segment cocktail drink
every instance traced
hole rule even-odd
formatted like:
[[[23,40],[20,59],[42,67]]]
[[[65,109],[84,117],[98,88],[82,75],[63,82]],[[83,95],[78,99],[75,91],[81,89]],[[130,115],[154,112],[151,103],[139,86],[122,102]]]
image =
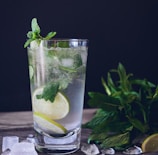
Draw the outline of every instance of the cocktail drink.
[[[33,116],[34,122],[34,128],[36,132],[36,147],[39,151],[49,153],[59,153],[68,154],[75,151],[79,148],[80,144],[81,125],[82,119],[83,104],[84,100],[85,80],[86,67],[87,55],[87,39],[52,39],[50,40],[42,40],[39,42],[33,41],[28,48],[29,71],[32,103]]]

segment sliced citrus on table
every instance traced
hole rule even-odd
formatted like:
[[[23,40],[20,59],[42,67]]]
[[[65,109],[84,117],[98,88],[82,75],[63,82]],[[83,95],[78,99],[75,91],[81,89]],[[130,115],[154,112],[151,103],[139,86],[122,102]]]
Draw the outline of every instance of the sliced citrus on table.
[[[154,133],[156,134],[153,134],[146,138],[142,144],[142,151],[145,152],[153,152],[158,151],[158,133]]]
[[[43,88],[38,88],[38,90],[37,88],[33,94],[32,100],[33,106],[33,111],[38,112],[39,112],[54,120],[61,119],[65,117],[69,112],[69,102],[67,98],[60,92],[58,92],[53,102],[52,102],[48,100],[46,102],[46,100],[42,98],[43,99],[39,99],[38,100],[37,95],[41,95],[43,91]]]
[[[38,125],[42,129],[46,131],[58,134],[65,134],[67,131],[65,127],[64,129],[64,126],[60,124],[55,121],[54,121],[45,115],[41,113],[37,112],[34,112],[34,120]]]

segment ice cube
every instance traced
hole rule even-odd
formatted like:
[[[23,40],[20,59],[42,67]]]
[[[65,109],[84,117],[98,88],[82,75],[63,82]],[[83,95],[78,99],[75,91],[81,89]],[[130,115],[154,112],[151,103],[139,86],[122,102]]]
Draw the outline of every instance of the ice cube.
[[[101,150],[102,155],[103,154],[107,154],[110,155],[111,154],[115,154],[115,150],[112,148],[109,148]]]
[[[83,152],[87,155],[95,155],[99,154],[99,150],[97,146],[94,144],[83,144],[81,147],[81,151]]]
[[[29,142],[23,142],[25,141],[18,143],[17,143],[14,145],[13,146],[11,150],[11,155],[38,155],[35,149],[34,144]]]
[[[11,150],[14,144],[19,143],[19,137],[15,136],[5,136],[4,138],[3,136],[2,143],[2,152],[3,152],[8,149],[10,149]]]
[[[35,139],[34,135],[30,134],[29,134],[26,139],[28,141],[35,144]]]
[[[65,67],[73,67],[74,61],[72,58],[64,58],[61,60],[61,64]]]
[[[28,134],[27,137],[33,138],[35,136],[32,134]]]
[[[122,152],[125,154],[130,154],[135,155],[143,153],[142,152],[141,148],[137,146],[133,146],[135,147],[131,147],[127,149],[124,151]]]

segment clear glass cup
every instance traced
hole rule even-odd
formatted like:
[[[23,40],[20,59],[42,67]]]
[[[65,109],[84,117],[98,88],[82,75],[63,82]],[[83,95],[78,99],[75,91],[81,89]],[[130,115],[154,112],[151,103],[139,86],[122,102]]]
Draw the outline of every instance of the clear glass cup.
[[[84,97],[85,86],[86,66],[88,51],[88,41],[85,39],[54,39],[50,40],[44,40],[38,43],[33,41],[28,48],[28,55],[29,67],[30,83],[32,103],[33,116],[34,122],[34,127],[36,134],[36,148],[38,151],[47,153],[68,154],[75,151],[79,149],[80,143],[81,128]]]

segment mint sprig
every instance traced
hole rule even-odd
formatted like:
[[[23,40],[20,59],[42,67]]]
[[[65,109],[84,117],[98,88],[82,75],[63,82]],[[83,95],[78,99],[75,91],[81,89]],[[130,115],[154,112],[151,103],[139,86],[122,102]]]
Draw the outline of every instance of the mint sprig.
[[[89,92],[89,96],[90,98],[88,102],[91,107],[99,109],[96,114],[92,119],[92,120],[82,126],[84,127],[92,129],[92,132],[88,139],[88,142],[92,142],[99,143],[101,147],[107,148],[112,147],[118,150],[128,147],[133,144],[136,140],[136,138],[146,134],[152,134],[158,131],[158,119],[157,115],[158,107],[158,86],[145,79],[138,79],[133,76],[133,74],[127,74],[125,67],[119,62],[117,69],[113,69],[108,72],[107,76],[107,80],[101,79],[102,84],[105,90],[105,93],[95,92]],[[117,75],[112,78],[113,73]]]
[[[56,32],[50,32],[44,37],[42,37],[40,33],[41,33],[41,31],[40,26],[39,26],[36,18],[33,18],[31,22],[31,27],[32,31],[29,31],[27,34],[28,40],[25,42],[24,47],[24,48],[28,47],[31,42],[36,40],[39,45],[41,41],[42,40],[48,40],[52,38],[56,35]]]

